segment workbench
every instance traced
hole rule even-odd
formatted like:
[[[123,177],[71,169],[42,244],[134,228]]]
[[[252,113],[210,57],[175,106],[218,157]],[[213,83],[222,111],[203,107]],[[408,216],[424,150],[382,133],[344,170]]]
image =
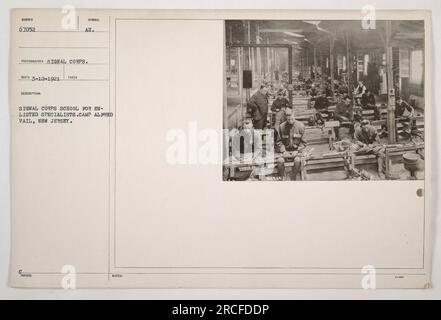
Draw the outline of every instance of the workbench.
[[[301,180],[308,180],[308,174],[313,172],[317,173],[326,171],[339,170],[344,170],[348,166],[349,162],[356,166],[371,165],[377,164],[377,159],[376,155],[358,155],[346,151],[344,152],[332,152],[320,155],[309,155],[305,157],[301,157]],[[251,172],[257,168],[263,169],[267,176],[274,175],[278,173],[276,166],[278,158],[284,155],[276,153],[273,159],[266,159],[266,161],[261,161],[257,163],[242,163],[239,161],[233,162],[230,158],[230,163],[224,165],[224,177],[228,180],[234,180],[238,173]],[[386,145],[385,157],[386,173],[386,178],[390,177],[390,167],[392,162],[402,162],[402,155],[407,152],[417,152],[424,160],[424,143],[418,143],[416,144],[406,144]],[[296,155],[284,157],[287,171],[293,166],[293,161]],[[265,179],[265,177],[261,177],[258,179]]]

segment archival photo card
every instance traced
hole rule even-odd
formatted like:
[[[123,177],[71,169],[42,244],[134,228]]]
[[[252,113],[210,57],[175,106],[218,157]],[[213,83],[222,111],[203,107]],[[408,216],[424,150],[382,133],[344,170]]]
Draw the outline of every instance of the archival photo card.
[[[431,34],[430,11],[392,11],[200,10],[138,10],[82,9],[68,7],[61,9],[18,9],[11,11],[10,95],[11,147],[11,258],[9,278],[11,287],[30,288],[430,288],[432,262],[430,172],[431,62]]]

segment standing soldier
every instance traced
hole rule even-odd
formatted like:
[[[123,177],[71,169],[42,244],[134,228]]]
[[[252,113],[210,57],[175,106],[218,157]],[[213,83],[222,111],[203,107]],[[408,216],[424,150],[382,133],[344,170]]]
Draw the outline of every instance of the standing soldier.
[[[264,128],[266,124],[268,112],[268,97],[267,99],[268,88],[262,85],[258,91],[249,99],[248,104],[248,108],[250,109],[253,120],[253,125],[255,129],[260,129],[260,130]]]

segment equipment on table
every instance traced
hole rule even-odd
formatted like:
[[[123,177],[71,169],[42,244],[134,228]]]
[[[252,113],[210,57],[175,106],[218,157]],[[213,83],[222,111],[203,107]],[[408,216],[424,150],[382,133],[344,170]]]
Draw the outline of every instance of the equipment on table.
[[[408,152],[408,153],[403,154],[403,160],[404,168],[410,172],[410,179],[412,180],[416,180],[416,171],[418,171],[418,161],[421,157],[416,153],[412,153]]]

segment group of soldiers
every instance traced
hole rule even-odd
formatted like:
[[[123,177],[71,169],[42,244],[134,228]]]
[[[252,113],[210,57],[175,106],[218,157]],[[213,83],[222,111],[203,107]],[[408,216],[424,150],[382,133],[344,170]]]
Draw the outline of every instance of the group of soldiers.
[[[274,133],[275,151],[278,155],[276,162],[279,176],[284,179],[296,180],[300,170],[302,157],[307,144],[304,139],[305,125],[296,119],[294,113],[286,96],[287,90],[282,88],[274,92],[273,86],[262,85],[257,92],[253,94],[247,103],[247,114],[239,131],[247,136],[255,158],[261,155],[262,148],[256,146],[262,142],[259,134],[254,133],[272,127]],[[310,85],[307,92],[314,104],[316,111],[316,120],[319,125],[324,123],[323,115],[327,115],[329,119],[337,120],[341,123],[345,122],[350,124],[349,133],[353,142],[344,145],[351,145],[355,154],[373,154],[377,156],[378,164],[378,175],[380,179],[384,179],[385,155],[385,149],[380,142],[380,135],[375,127],[371,125],[369,120],[363,119],[361,114],[354,113],[354,104],[361,106],[361,109],[373,109],[375,119],[381,119],[380,111],[376,104],[374,95],[360,81],[354,90],[351,98],[348,94],[338,97],[335,111],[331,112],[328,109],[330,105],[329,99],[330,87],[327,83],[319,91],[314,85]],[[395,111],[396,117],[401,117],[407,110],[409,118],[413,116],[414,109],[398,96]],[[285,161],[288,157],[293,159],[294,163],[289,177],[285,177]],[[274,126],[270,125],[267,120],[270,109],[274,116]],[[274,98],[271,107],[269,105],[269,98],[272,94]],[[336,139],[340,140],[337,127],[336,129]]]
[[[266,129],[269,110],[269,95],[272,94],[276,96],[271,106],[271,110],[275,115],[274,131],[275,151],[278,155],[277,162],[278,173],[280,177],[285,177],[285,157],[292,157],[294,162],[293,168],[290,175],[290,180],[296,180],[300,169],[300,152],[306,147],[306,143],[303,138],[305,130],[305,125],[301,122],[295,119],[294,113],[290,106],[289,101],[286,97],[286,89],[280,89],[275,92],[270,92],[271,88],[263,84],[256,93],[248,100],[247,107],[247,115],[242,126],[249,129],[252,122],[252,129],[259,130]]]

